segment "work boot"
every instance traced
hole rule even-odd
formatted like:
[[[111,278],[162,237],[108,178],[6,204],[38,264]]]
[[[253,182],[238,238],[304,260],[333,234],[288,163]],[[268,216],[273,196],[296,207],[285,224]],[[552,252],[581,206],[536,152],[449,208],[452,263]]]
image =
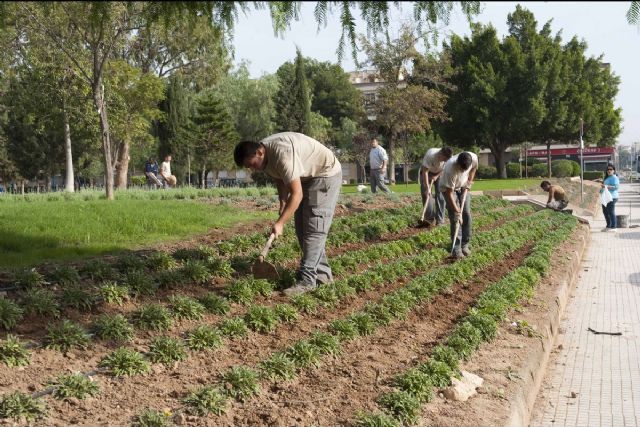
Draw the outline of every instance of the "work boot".
[[[317,288],[317,285],[308,284],[303,282],[296,282],[296,285],[293,286],[284,290],[284,294],[290,297],[300,295],[307,292],[311,291]]]
[[[471,252],[469,245],[463,245],[462,248],[462,252],[464,256],[469,256]]]
[[[464,253],[459,248],[453,251],[452,258],[455,259],[460,259],[464,258]]]
[[[325,285],[333,283],[334,281],[324,274],[318,274],[316,280],[317,285]]]

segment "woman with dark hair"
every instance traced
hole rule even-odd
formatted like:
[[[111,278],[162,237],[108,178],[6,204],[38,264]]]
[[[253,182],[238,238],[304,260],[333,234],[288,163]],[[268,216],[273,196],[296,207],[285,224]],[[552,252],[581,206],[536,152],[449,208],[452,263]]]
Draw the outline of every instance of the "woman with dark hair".
[[[600,194],[607,188],[611,194],[613,200],[609,202],[606,206],[603,206],[603,212],[607,226],[601,230],[604,232],[615,232],[617,226],[615,209],[615,205],[618,200],[619,179],[615,173],[615,165],[609,164],[606,170],[606,176],[601,186]]]

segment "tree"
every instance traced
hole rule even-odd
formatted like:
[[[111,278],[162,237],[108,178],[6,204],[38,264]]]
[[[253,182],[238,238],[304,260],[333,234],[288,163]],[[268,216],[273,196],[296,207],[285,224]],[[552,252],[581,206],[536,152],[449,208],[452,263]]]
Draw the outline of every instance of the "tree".
[[[629,9],[626,15],[628,23],[632,25],[634,25],[638,24],[640,16],[640,1],[632,1]]]
[[[304,59],[299,49],[297,49],[296,57],[292,74],[288,68],[280,67],[276,74],[278,75],[279,87],[275,97],[275,102],[277,114],[276,119],[276,130],[281,132],[286,131],[298,132],[308,134],[310,127],[311,104],[308,84],[306,80]]]

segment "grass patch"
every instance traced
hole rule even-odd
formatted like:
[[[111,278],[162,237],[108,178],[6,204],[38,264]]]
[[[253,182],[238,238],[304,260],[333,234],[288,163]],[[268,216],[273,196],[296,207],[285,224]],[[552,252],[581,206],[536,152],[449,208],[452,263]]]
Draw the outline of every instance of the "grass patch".
[[[10,394],[3,396],[0,402],[0,418],[11,418],[18,422],[23,418],[27,421],[45,418],[47,412],[45,404],[41,400],[33,398],[28,394],[17,391]]]
[[[474,191],[507,190],[520,190],[533,185],[539,185],[542,178],[531,179],[486,179],[474,181],[472,189]],[[400,184],[388,186],[395,193],[420,193],[420,185],[417,183],[410,183],[408,184]],[[347,194],[358,193],[357,189],[357,185],[343,185],[341,189],[341,194]]]
[[[17,322],[21,321],[23,317],[23,310],[15,302],[5,298],[0,298],[0,325],[3,329],[7,330],[11,330],[16,326]]]
[[[217,388],[211,386],[207,386],[199,390],[193,392],[182,401],[188,406],[188,411],[193,414],[199,416],[205,416],[210,413],[217,415],[223,414],[226,410],[226,405],[227,399],[226,395]]]
[[[189,333],[186,339],[186,342],[189,348],[196,351],[213,349],[221,346],[222,342],[221,333],[216,328],[206,325],[201,325]]]
[[[46,338],[45,336],[46,348],[53,349],[67,353],[71,348],[86,348],[91,338],[81,326],[69,320],[64,320],[60,323],[48,328]]]
[[[259,376],[256,372],[250,369],[242,367],[233,367],[222,376],[224,387],[230,397],[232,397],[240,401],[244,401],[253,396],[258,394],[260,390],[259,383],[258,385]]]
[[[30,352],[25,347],[23,343],[16,337],[9,334],[5,340],[0,341],[0,360],[9,367],[25,366],[29,364],[30,356]]]
[[[117,342],[129,342],[133,340],[134,335],[134,331],[133,327],[123,315],[121,314],[110,315],[104,314],[97,319],[94,325],[96,335],[103,340],[111,340]]]
[[[149,330],[162,331],[168,330],[173,324],[170,311],[163,306],[158,304],[148,304],[150,305],[143,306],[142,309],[135,314],[135,318],[137,323],[141,328]]]
[[[146,409],[136,417],[136,422],[133,426],[140,427],[169,427],[174,425],[170,422],[171,412],[161,412],[154,410],[150,409]]]
[[[143,354],[133,350],[122,347],[102,359],[99,366],[109,369],[112,374],[117,377],[128,376],[132,376],[149,372],[150,368],[149,362],[145,360]]]
[[[54,380],[49,381],[47,385],[54,387],[53,396],[58,399],[67,399],[71,398],[84,399],[90,396],[96,396],[99,392],[99,386],[88,377],[81,374],[71,374],[67,375],[61,374]]]
[[[161,363],[168,365],[174,362],[186,360],[187,356],[183,343],[175,338],[167,337],[157,337],[152,341],[148,355],[150,360],[154,363]]]

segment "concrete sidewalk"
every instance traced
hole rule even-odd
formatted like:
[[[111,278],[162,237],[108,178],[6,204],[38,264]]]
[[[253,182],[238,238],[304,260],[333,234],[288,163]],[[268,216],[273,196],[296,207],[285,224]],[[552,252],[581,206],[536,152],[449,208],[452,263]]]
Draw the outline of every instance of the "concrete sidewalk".
[[[544,383],[532,415],[531,426],[640,426],[640,228],[617,229],[617,233],[600,231],[606,226],[601,211],[591,223],[591,242],[582,262],[582,273],[566,309],[555,345],[557,349],[551,358]],[[631,208],[630,226],[640,224],[640,187],[636,184],[622,184],[616,209],[616,215],[628,215]],[[603,332],[621,332],[622,336],[598,335],[589,332],[588,328]]]

